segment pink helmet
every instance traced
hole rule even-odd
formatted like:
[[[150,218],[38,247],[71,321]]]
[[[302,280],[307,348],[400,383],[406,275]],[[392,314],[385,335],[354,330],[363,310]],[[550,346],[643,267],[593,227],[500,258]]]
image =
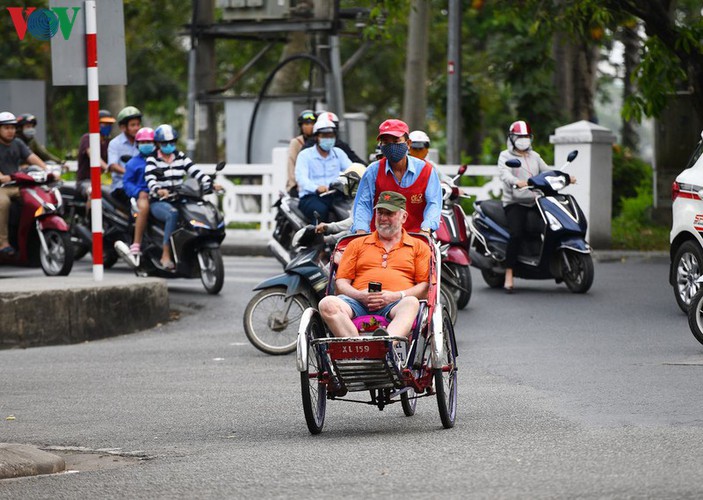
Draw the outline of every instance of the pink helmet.
[[[532,134],[530,125],[524,121],[514,121],[510,126],[509,131],[509,135],[518,135],[527,136]]]
[[[138,130],[135,136],[135,141],[140,142],[145,141],[149,141],[154,142],[154,129],[147,127],[143,127]]]

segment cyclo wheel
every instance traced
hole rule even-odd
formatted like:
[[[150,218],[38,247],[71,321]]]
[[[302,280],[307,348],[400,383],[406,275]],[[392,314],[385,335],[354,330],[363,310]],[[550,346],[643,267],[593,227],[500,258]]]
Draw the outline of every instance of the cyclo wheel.
[[[414,415],[416,411],[417,402],[415,390],[411,388],[406,392],[401,395],[401,405],[405,416],[410,417]]]
[[[456,358],[453,346],[455,345],[454,332],[451,321],[445,308],[442,315],[443,346],[444,356],[441,361],[442,365],[433,369],[435,389],[441,421],[444,428],[451,428],[455,425],[456,414],[457,392],[457,373]]]
[[[324,370],[318,347],[310,344],[311,339],[324,337],[324,328],[318,316],[313,316],[310,321],[306,329],[305,333],[307,344],[307,367],[305,371],[301,372],[301,390],[304,413],[307,426],[311,434],[315,435],[321,433],[324,423],[326,409],[327,393],[327,387],[319,381]]]

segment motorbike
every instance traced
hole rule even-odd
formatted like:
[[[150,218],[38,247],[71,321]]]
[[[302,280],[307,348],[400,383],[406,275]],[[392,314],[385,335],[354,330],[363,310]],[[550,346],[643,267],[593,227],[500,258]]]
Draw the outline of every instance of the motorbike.
[[[439,228],[435,233],[435,237],[439,243],[440,247],[442,270],[442,286],[447,288],[454,301],[448,301],[448,311],[454,322],[456,318],[456,309],[464,309],[470,300],[472,289],[471,273],[469,267],[471,263],[469,252],[469,238],[466,223],[466,215],[459,202],[462,195],[456,182],[465,172],[468,166],[462,165],[455,177],[441,176],[443,203]]]
[[[253,290],[258,292],[247,304],[243,318],[244,329],[248,339],[258,350],[273,355],[283,355],[295,351],[300,319],[304,311],[309,307],[317,307],[318,302],[324,297],[328,281],[328,268],[327,263],[328,247],[321,235],[315,233],[315,225],[309,225],[296,232],[291,242],[295,250],[296,254],[284,268],[283,273],[265,280],[255,286]]]
[[[269,250],[282,265],[286,266],[296,254],[293,248],[292,242],[293,236],[311,222],[298,208],[299,200],[282,191],[279,198],[272,207],[276,209],[275,226],[272,237],[268,244]],[[345,189],[348,183],[348,176],[353,174],[348,174],[341,176],[330,185],[328,191],[320,196],[329,196],[339,192],[346,194],[332,207],[331,222],[342,221],[350,216],[353,202],[353,196],[347,195],[349,189]]]
[[[59,174],[49,173],[40,168],[32,166],[25,172],[18,172],[10,175],[11,180],[3,186],[18,186],[20,193],[20,200],[13,201],[10,208],[8,231],[10,243],[16,250],[15,255],[0,255],[0,264],[40,266],[47,276],[65,276],[70,273],[74,260],[73,249],[68,231],[68,226],[60,216],[63,200],[54,180]]]
[[[566,164],[559,170],[544,172],[529,179],[527,188],[537,193],[536,203],[537,211],[531,211],[527,218],[526,236],[521,244],[514,272],[514,276],[526,279],[555,279],[556,283],[564,282],[572,293],[586,293],[592,285],[594,276],[591,248],[586,241],[587,222],[584,214],[573,196],[558,193],[570,183],[569,175],[562,171],[576,158],[578,151],[573,151],[568,155]],[[507,221],[502,204],[498,199],[474,202],[475,212],[472,218],[468,219],[470,235],[470,255],[472,265],[480,269],[484,280],[492,289],[503,286],[505,269],[504,263],[509,236]],[[505,163],[512,168],[520,167],[520,161],[515,159]]]
[[[164,229],[163,223],[150,216],[141,245],[142,255],[137,257],[131,254],[128,244],[122,240],[115,242],[114,247],[119,256],[133,269],[138,276],[155,276],[167,278],[199,278],[208,294],[218,294],[224,285],[224,265],[220,245],[225,236],[225,228],[224,217],[215,205],[203,199],[205,193],[193,178],[174,188],[167,199],[172,200],[179,211],[179,219],[177,228],[170,237],[170,246],[176,269],[172,271],[163,268],[159,261],[162,254]],[[220,172],[226,163],[222,162],[217,165],[216,170]],[[133,203],[132,209],[136,218],[137,206]]]
[[[113,197],[107,188],[101,188],[103,216],[103,262],[104,268],[108,269],[115,265],[120,257],[113,247],[117,241],[124,241],[130,244],[133,233],[133,218],[131,214],[131,208]],[[85,211],[89,202],[74,186],[63,185],[60,189],[65,202],[64,218],[69,226],[75,258],[80,259],[92,250],[92,237],[90,212]],[[121,158],[128,161],[131,157]]]

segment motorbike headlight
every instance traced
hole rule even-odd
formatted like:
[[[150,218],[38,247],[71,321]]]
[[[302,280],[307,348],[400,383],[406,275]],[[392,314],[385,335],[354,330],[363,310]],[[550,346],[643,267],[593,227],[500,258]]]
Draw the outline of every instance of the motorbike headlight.
[[[194,220],[190,220],[190,223],[192,227],[203,229],[210,229],[212,228],[208,225],[204,223],[193,219]]]
[[[548,212],[545,212],[547,217],[548,222],[551,230],[553,231],[557,231],[561,229],[562,229],[563,225],[557,220],[555,216]]]

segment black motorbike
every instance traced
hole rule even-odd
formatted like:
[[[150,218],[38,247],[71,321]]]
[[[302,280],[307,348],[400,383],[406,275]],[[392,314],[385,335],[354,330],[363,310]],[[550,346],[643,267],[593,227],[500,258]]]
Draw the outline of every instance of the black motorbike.
[[[329,249],[321,235],[315,233],[315,225],[309,225],[296,233],[291,242],[295,249],[296,254],[284,268],[283,273],[265,280],[252,289],[259,292],[248,302],[243,318],[244,327],[247,337],[256,348],[270,355],[283,355],[295,351],[301,314],[309,307],[315,307],[324,296],[328,281],[328,273],[327,258]]]
[[[224,266],[220,246],[225,236],[225,226],[223,214],[211,203],[203,199],[203,194],[208,194],[191,178],[174,188],[168,198],[179,211],[179,221],[176,230],[171,234],[170,241],[171,252],[175,263],[175,269],[171,270],[166,269],[161,265],[160,260],[162,254],[164,229],[163,223],[150,216],[141,245],[142,254],[138,257],[131,254],[127,243],[122,241],[115,242],[115,249],[127,264],[134,269],[138,276],[155,276],[167,278],[200,278],[207,293],[216,294],[220,292],[224,283]],[[223,162],[217,165],[217,172],[225,166]]]
[[[293,236],[311,222],[298,207],[299,199],[282,192],[279,198],[273,206],[276,210],[275,225],[272,238],[268,243],[269,250],[272,254],[282,265],[286,266],[296,254],[292,242]],[[350,185],[354,182],[358,183],[359,180],[355,173],[342,175],[329,186],[329,190],[321,196],[330,196],[337,192],[343,194],[333,206],[331,212],[330,222],[336,222],[346,219],[350,216],[353,203],[353,197],[350,193],[356,189]],[[350,180],[355,176],[354,181]]]
[[[558,193],[570,183],[569,175],[557,170],[542,173],[529,179],[527,189],[537,192],[536,209],[528,214],[526,225],[526,236],[521,243],[514,272],[515,277],[530,279],[555,279],[556,283],[565,282],[571,292],[586,293],[593,283],[594,271],[590,247],[586,241],[587,222],[584,214],[573,196]],[[503,285],[505,269],[504,261],[509,237],[507,219],[501,202],[497,200],[475,202],[475,213],[469,221],[471,264],[481,270],[483,278],[490,287],[496,288]],[[578,151],[571,151],[564,169],[576,158]],[[520,167],[519,160],[513,159],[505,163],[512,168]]]

